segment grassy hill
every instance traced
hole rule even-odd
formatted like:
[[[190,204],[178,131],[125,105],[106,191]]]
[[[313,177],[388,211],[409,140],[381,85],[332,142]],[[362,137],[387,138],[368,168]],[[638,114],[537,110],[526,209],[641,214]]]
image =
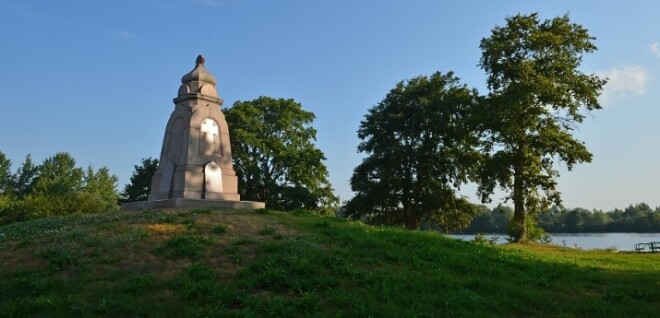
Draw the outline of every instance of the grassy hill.
[[[0,317],[49,316],[172,317],[205,316],[218,317],[293,316],[344,317],[533,316],[652,317],[660,313],[660,255],[581,251],[536,245],[493,247],[449,239],[437,234],[363,225],[359,223],[301,213],[260,213],[241,211],[190,210],[182,212],[163,212],[117,213],[49,218],[0,227]]]

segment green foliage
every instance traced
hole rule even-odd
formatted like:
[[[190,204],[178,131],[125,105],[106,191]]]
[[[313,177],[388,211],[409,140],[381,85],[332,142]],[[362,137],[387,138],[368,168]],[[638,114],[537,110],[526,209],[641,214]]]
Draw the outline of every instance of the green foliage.
[[[151,190],[151,180],[157,169],[160,160],[149,157],[150,158],[143,158],[140,165],[134,165],[134,171],[130,179],[130,183],[125,185],[122,195],[123,200],[127,202],[142,201],[146,201]]]
[[[527,239],[526,214],[536,215],[551,204],[561,204],[560,194],[556,188],[559,173],[554,169],[555,161],[562,161],[569,170],[577,163],[590,162],[592,157],[583,142],[575,139],[571,133],[585,116],[580,109],[593,110],[601,108],[597,99],[606,81],[595,75],[585,74],[579,71],[582,55],[596,50],[593,39],[585,28],[570,21],[567,15],[549,20],[541,21],[537,14],[525,15],[520,14],[506,19],[506,26],[494,28],[490,37],[481,40],[482,55],[480,65],[488,75],[487,82],[490,93],[483,104],[481,129],[485,132],[484,152],[488,155],[481,168],[479,192],[483,200],[487,200],[497,186],[512,190],[510,197],[514,203],[513,229],[516,242]]]
[[[211,231],[212,234],[219,235],[225,234],[227,232],[227,228],[225,226],[221,225],[215,225]]]
[[[182,258],[184,257],[194,259],[198,257],[204,253],[205,247],[209,242],[209,240],[199,235],[189,235],[174,235],[162,244],[156,247],[154,251],[157,255],[161,255],[167,258]]]
[[[48,196],[55,196],[68,194],[82,192],[83,188],[83,170],[76,166],[75,159],[69,154],[64,152],[60,152],[51,157],[47,158],[40,166],[33,193]]]
[[[221,293],[220,285],[217,280],[216,275],[212,268],[198,263],[193,263],[182,272],[179,278],[179,295],[185,299],[200,301],[206,303],[210,302]]]
[[[90,166],[86,171],[84,177],[84,188],[83,193],[95,204],[94,209],[90,207],[87,211],[87,213],[95,213],[106,212],[118,209],[117,200],[117,192],[116,187],[118,180],[116,176],[110,174],[108,167],[103,167],[96,171]]]
[[[536,217],[530,218],[526,222],[534,222],[534,226],[545,231],[552,233],[597,233],[614,232],[623,233],[627,232],[634,233],[660,233],[660,207],[653,209],[647,204],[640,203],[629,206],[623,210],[617,209],[605,212],[598,210],[589,210],[581,208],[568,209],[556,206],[544,211]],[[475,234],[480,232],[489,233],[508,233],[508,223],[513,217],[513,209],[507,206],[500,206],[492,210],[485,209],[480,215],[476,217],[467,229],[462,233]],[[541,236],[532,240],[540,240]],[[530,239],[535,236],[529,235]],[[536,232],[535,229],[529,232]]]
[[[0,195],[0,224],[9,223],[11,218],[12,218],[12,212],[14,208],[15,204],[15,202],[13,198],[9,196],[5,195]]]
[[[484,233],[479,232],[474,236],[473,241],[474,243],[481,244],[487,244],[493,246],[497,245],[498,237],[494,236],[490,238],[487,238]]]
[[[525,224],[526,239],[529,240],[544,243],[550,243],[551,239],[550,235],[542,228],[538,224],[535,216],[529,214],[525,217],[527,218]],[[510,236],[506,239],[512,242],[516,242],[516,235],[521,232],[521,229],[519,228],[520,224],[512,221],[514,219],[510,219],[508,223],[508,228],[506,233]]]
[[[13,176],[11,173],[11,161],[7,158],[6,158],[5,154],[0,151],[0,195],[7,195],[11,193],[13,189],[14,179],[13,181]]]
[[[72,268],[78,264],[79,260],[78,255],[75,255],[65,248],[48,248],[44,249],[41,249],[36,252],[37,255],[47,260],[51,269],[60,270],[68,268]]]
[[[429,77],[421,76],[397,84],[379,104],[369,110],[358,131],[358,136],[362,141],[357,150],[368,154],[361,164],[355,168],[351,181],[352,190],[358,193],[345,206],[347,216],[381,224],[401,224],[410,229],[416,229],[423,223],[438,224],[444,231],[460,229],[468,226],[477,209],[462,197],[457,196],[455,189],[467,181],[476,168],[479,158],[477,150],[478,137],[472,128],[471,115],[478,100],[476,92],[459,83],[459,79],[451,73],[443,74],[436,72]]]
[[[239,101],[224,112],[232,135],[231,142],[233,161],[239,180],[238,186],[242,198],[248,200],[265,201],[269,208],[283,210],[299,208],[315,208],[335,205],[339,200],[333,195],[328,179],[328,172],[323,162],[325,155],[315,147],[316,131],[311,125],[315,117],[313,113],[305,111],[300,104],[291,99],[276,99],[263,96],[251,101]]]
[[[151,275],[143,275],[145,276],[140,276],[133,278],[127,282],[126,286],[124,289],[124,291],[130,294],[135,295],[143,294],[153,289],[156,284],[156,278]]]
[[[14,180],[14,176],[11,172],[11,162],[0,150],[0,224],[6,223],[10,217],[10,213],[14,206],[14,195],[15,191],[14,186],[15,182]]]
[[[30,153],[25,157],[25,160],[14,176],[14,191],[17,197],[21,198],[28,194],[33,192],[34,185],[39,173],[39,167],[35,165],[32,161]]]
[[[259,236],[260,235],[267,236],[276,236],[277,234],[277,229],[272,227],[267,226],[258,231]]]
[[[648,233],[656,233],[660,232],[660,207],[652,209],[645,203],[638,203],[640,204],[631,205],[623,210],[617,209],[606,212],[595,210],[591,211],[579,208],[574,209],[554,208],[543,214],[539,219],[539,225],[548,231],[553,232],[566,232],[570,233],[585,232],[625,232]]]
[[[52,194],[36,193],[34,194],[29,194],[16,204],[12,213],[12,218],[17,221],[40,218],[57,215],[78,214],[82,214],[86,205],[84,195],[77,193],[70,193]]]
[[[85,170],[77,166],[74,159],[69,153],[61,152],[44,160],[41,165],[33,165],[30,155],[26,157],[25,161],[12,177],[13,185],[8,194],[0,195],[0,223],[7,223],[56,215],[96,213],[118,210],[116,188],[117,178],[109,172],[107,168],[103,167],[96,171],[90,166]]]
[[[264,215],[267,214],[271,214],[275,211],[265,208],[259,208],[261,209],[257,209],[256,208],[255,213]]]

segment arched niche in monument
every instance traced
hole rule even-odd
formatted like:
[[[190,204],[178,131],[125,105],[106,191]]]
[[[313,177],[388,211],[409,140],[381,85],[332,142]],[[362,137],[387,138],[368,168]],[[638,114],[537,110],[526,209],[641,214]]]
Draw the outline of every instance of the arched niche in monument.
[[[204,169],[205,187],[205,198],[209,198],[209,194],[214,193],[223,193],[222,178],[222,170],[215,162],[211,161],[206,165]]]
[[[199,151],[201,154],[208,155],[221,154],[221,142],[219,126],[212,118],[207,118],[202,121],[200,126],[199,147]]]

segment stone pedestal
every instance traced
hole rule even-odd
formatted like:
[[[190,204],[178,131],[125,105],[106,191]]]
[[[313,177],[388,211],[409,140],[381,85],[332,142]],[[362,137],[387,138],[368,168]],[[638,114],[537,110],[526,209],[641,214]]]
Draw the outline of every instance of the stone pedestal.
[[[181,209],[204,208],[206,207],[224,209],[237,209],[252,210],[264,208],[265,206],[264,202],[242,201],[214,200],[194,199],[177,198],[172,199],[149,201],[131,202],[122,204],[122,210],[147,210],[170,209]]]
[[[237,177],[233,167],[229,131],[224,115],[221,110],[223,101],[218,95],[215,78],[206,69],[204,65],[205,59],[200,55],[197,59],[195,68],[183,76],[177,97],[173,99],[175,107],[167,124],[161,152],[159,166],[152,180],[148,201],[123,204],[122,209],[178,208],[207,206],[216,207],[239,207],[240,198],[237,187]],[[243,203],[243,208],[263,208],[264,203],[258,202]]]

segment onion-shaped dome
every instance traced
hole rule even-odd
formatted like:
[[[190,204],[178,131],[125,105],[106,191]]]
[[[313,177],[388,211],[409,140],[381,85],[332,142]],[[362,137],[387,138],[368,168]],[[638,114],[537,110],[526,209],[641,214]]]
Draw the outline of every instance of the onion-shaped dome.
[[[205,59],[202,55],[198,55],[195,68],[191,71],[183,76],[181,80],[183,84],[197,81],[207,83],[214,85],[216,84],[216,80],[214,76],[205,69],[204,65]]]
[[[206,70],[204,65],[205,59],[202,55],[198,55],[195,68],[191,71],[183,76],[181,80],[182,82],[178,92],[177,98],[182,98],[191,94],[200,94],[217,98],[219,97],[216,87],[216,80],[214,76]]]

